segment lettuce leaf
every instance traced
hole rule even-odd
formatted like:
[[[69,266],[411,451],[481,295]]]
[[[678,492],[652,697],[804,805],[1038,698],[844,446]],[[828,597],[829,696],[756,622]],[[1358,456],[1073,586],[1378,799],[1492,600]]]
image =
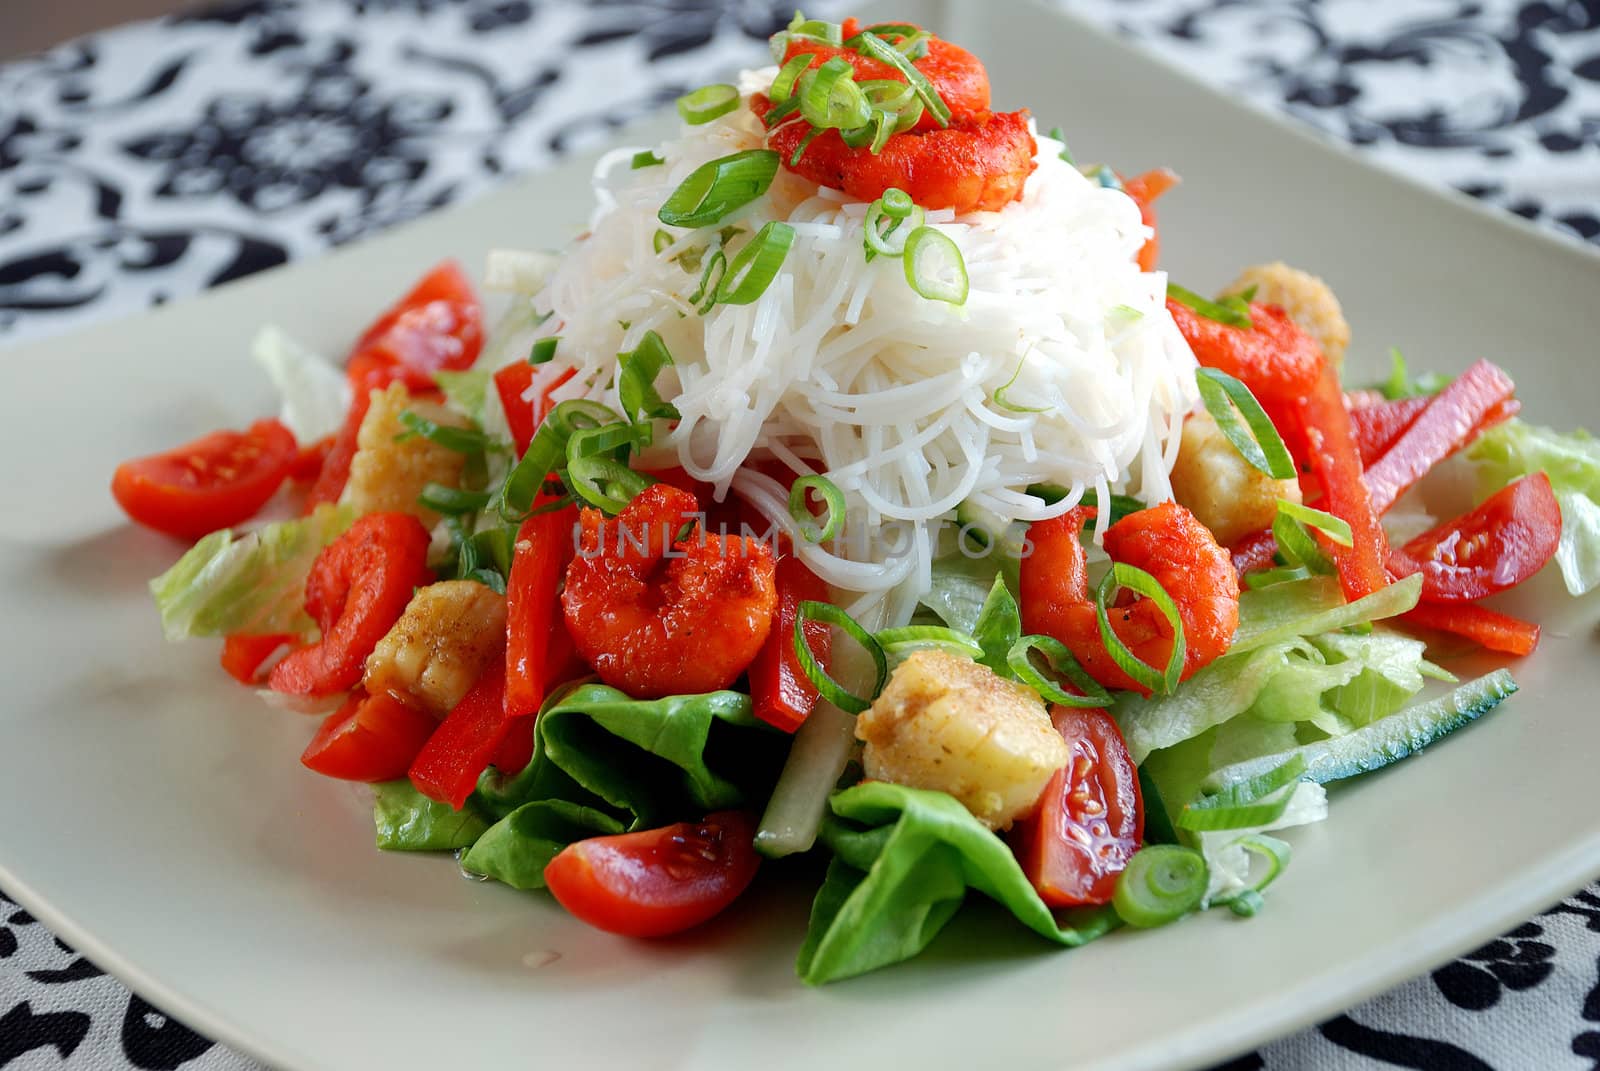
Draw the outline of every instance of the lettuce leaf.
[[[1133,693],[1123,693],[1113,710],[1135,764],[1142,764],[1151,753],[1177,745],[1249,710],[1273,676],[1286,666],[1288,654],[1300,641],[1290,641],[1226,656],[1203,668],[1169,695],[1153,695],[1147,698]]]
[[[1513,419],[1482,434],[1465,455],[1477,468],[1480,498],[1523,476],[1541,470],[1548,475],[1562,512],[1563,528],[1555,560],[1571,595],[1583,595],[1600,586],[1600,442],[1583,429],[1566,434]]]
[[[759,804],[770,790],[790,738],[755,720],[748,696],[730,691],[639,701],[603,684],[586,683],[553,695],[534,722],[535,755],[521,773],[507,777],[492,769],[486,772],[471,800],[495,821],[463,858],[463,867],[521,889],[543,887],[543,866],[567,844],[589,836],[656,827],[724,808]]]
[[[1110,907],[1078,912],[1063,926],[1031,887],[1009,847],[949,795],[882,782],[867,782],[835,794],[830,802],[834,816],[825,821],[822,837],[835,852],[826,879],[813,904],[809,928],[797,961],[797,973],[806,984],[818,985],[858,975],[914,957],[930,943],[961,906],[970,888],[995,900],[1038,935],[1063,946],[1079,946],[1108,932],[1118,924]]]
[[[311,516],[271,524],[237,535],[229,528],[205,536],[149,586],[162,619],[163,632],[169,641],[234,633],[306,633],[313,627],[303,608],[304,588],[311,566],[322,549],[350,526],[356,516],[349,506],[320,505]]]
[[[450,851],[470,846],[489,828],[488,820],[470,803],[460,811],[424,796],[406,779],[374,785],[374,817],[377,847],[382,850],[401,851]]]
[[[343,423],[349,406],[350,390],[343,370],[321,355],[301,345],[277,327],[267,325],[258,332],[252,344],[252,356],[265,370],[282,397],[280,419],[302,445],[309,445],[337,432]]]
[[[1230,655],[1283,642],[1298,636],[1312,636],[1399,615],[1415,607],[1420,597],[1421,575],[1412,575],[1354,602],[1346,603],[1336,577],[1316,576],[1245,592],[1240,595],[1240,623]]]

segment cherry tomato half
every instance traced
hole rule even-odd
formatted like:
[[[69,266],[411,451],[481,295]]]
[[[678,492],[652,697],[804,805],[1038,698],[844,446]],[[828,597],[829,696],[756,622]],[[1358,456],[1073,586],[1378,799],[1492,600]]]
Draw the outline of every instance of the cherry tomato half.
[[[353,367],[372,358],[397,364],[427,377],[442,369],[452,370],[470,367],[477,357],[483,342],[481,307],[469,281],[457,263],[449,260],[440,263],[367,329],[351,352],[350,362]]]
[[[713,813],[699,822],[686,822],[652,830],[582,840],[566,847],[545,867],[544,876],[551,893],[571,914],[600,929],[631,937],[659,937],[679,932],[705,922],[731,904],[752,881],[760,861],[753,848],[754,821],[738,810]]]
[[[1048,782],[1036,814],[1014,826],[1010,842],[1027,876],[1045,902],[1055,907],[1110,903],[1118,876],[1139,847],[1143,836],[1143,809],[1136,768],[1113,718],[1105,710],[1058,707],[1052,709],[1052,720],[1069,745],[1070,757],[1065,767]]]
[[[1546,473],[1536,472],[1507,486],[1468,513],[1420,535],[1390,556],[1390,567],[1402,575],[1421,571],[1423,578],[1422,599],[1432,602],[1464,602],[1491,595],[1522,583],[1540,570],[1556,552],[1562,529],[1561,511]]]
[[[394,780],[405,776],[414,759],[439,724],[431,715],[411,708],[387,695],[367,695],[358,691],[340,709],[326,718],[302,755],[301,762],[309,769],[333,778],[371,782]]]
[[[255,422],[246,432],[221,430],[167,452],[127,461],[116,468],[111,487],[113,496],[131,519],[145,526],[183,539],[196,539],[210,532],[249,520],[273,496],[289,472],[299,453],[293,435],[276,419]]]

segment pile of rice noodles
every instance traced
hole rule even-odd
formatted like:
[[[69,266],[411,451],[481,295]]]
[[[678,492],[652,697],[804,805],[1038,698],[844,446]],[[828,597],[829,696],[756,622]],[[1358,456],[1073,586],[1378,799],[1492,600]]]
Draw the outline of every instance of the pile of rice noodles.
[[[531,392],[540,392],[570,368],[578,370],[551,398],[591,398],[619,409],[613,383],[617,357],[654,330],[674,358],[656,384],[683,416],[674,428],[662,423],[641,468],[681,465],[691,476],[742,496],[775,525],[793,535],[786,487],[746,463],[777,461],[797,474],[824,473],[849,502],[845,536],[825,545],[797,542],[802,559],[825,581],[847,591],[879,595],[895,587],[914,598],[927,588],[941,522],[963,501],[1003,522],[1038,520],[1065,512],[1088,490],[1133,492],[1150,501],[1170,497],[1168,479],[1183,418],[1195,402],[1194,358],[1165,309],[1165,275],[1140,271],[1135,258],[1148,233],[1131,198],[1084,175],[1060,157],[1062,145],[1044,136],[1022,199],[999,212],[929,212],[927,220],[954,240],[964,257],[971,293],[963,307],[923,298],[909,287],[900,258],[864,256],[863,227],[868,206],[781,169],[767,194],[717,224],[696,230],[663,227],[656,214],[671,192],[700,164],[763,144],[764,128],[745,106],[655,148],[665,164],[632,169],[633,148],[602,158],[593,178],[598,204],[588,233],[563,254],[526,300],[546,321],[519,340],[560,335],[556,359],[537,374]],[[780,272],[759,299],[748,305],[717,305],[701,316],[690,302],[701,272],[685,268],[730,225],[729,255],[769,220],[788,221],[797,235]],[[1071,492],[1051,506],[1025,490],[1034,483],[1055,483]],[[745,92],[771,83],[771,68],[744,75]]]

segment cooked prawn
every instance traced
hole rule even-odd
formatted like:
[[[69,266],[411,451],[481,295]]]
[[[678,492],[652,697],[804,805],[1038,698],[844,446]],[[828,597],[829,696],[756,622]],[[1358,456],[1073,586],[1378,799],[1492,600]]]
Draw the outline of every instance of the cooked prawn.
[[[928,39],[926,54],[912,63],[916,70],[926,77],[956,119],[989,112],[991,89],[985,66],[975,55],[948,41],[934,37]],[[896,69],[848,48],[827,45],[817,41],[802,38],[789,40],[783,62],[802,54],[813,54],[811,68],[818,67],[836,55],[851,64],[857,81],[883,80],[905,82],[904,76]],[[913,130],[926,131],[940,128],[937,120],[926,111]],[[859,32],[859,23],[848,19],[842,29],[847,40]]]
[[[562,600],[566,624],[575,646],[605,682],[637,698],[710,692],[731,685],[755,657],[768,636],[776,603],[775,563],[769,546],[747,538],[709,535],[700,529],[679,540],[678,533],[695,519],[699,507],[693,495],[665,484],[655,484],[641,492],[613,521],[594,510],[582,510],[580,550],[568,568]]]
[[[1105,531],[1104,546],[1111,559],[1144,569],[1160,583],[1177,605],[1185,636],[1184,680],[1227,651],[1238,624],[1238,579],[1229,555],[1190,511],[1169,501],[1125,517]],[[1026,631],[1051,636],[1067,646],[1092,678],[1108,688],[1146,692],[1112,660],[1101,638],[1095,607],[1088,593],[1086,559],[1078,534],[1094,510],[1079,507],[1062,516],[1033,524],[1027,533],[1034,550],[1020,565],[1021,618]],[[1118,637],[1143,663],[1164,667],[1173,652],[1173,630],[1159,608],[1150,599],[1143,599],[1112,609],[1108,616]]]

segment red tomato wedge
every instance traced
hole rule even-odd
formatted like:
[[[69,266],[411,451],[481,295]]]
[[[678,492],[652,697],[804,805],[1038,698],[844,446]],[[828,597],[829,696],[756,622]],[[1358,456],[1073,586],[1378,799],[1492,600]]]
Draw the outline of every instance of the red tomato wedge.
[[[480,352],[483,339],[481,307],[469,280],[456,261],[447,260],[437,266],[369,327],[352,350],[351,364],[370,358],[391,363],[427,377],[440,370],[456,370],[470,367]]]
[[[231,676],[243,684],[252,685],[261,683],[266,677],[261,668],[268,658],[283,646],[295,644],[299,638],[291,634],[232,634],[225,637],[220,657],[220,665]]]
[[[1159,168],[1125,180],[1123,184],[1124,190],[1139,206],[1143,223],[1151,228],[1152,234],[1142,247],[1138,255],[1138,263],[1143,271],[1150,272],[1156,270],[1159,254],[1159,239],[1154,202],[1163,194],[1178,184],[1180,180],[1176,173],[1166,168]]]
[[[439,724],[430,714],[411,708],[387,695],[368,695],[358,692],[350,697],[340,709],[326,718],[301,757],[302,764],[314,771],[334,778],[370,782],[393,780],[405,776],[413,760]]]
[[[374,513],[363,517],[319,554],[307,578],[305,608],[321,629],[321,641],[291,653],[273,669],[268,681],[273,690],[288,694],[320,696],[353,689],[361,678],[366,658],[403,613],[416,588],[432,580],[426,564],[429,535],[416,518],[399,513]]]
[[[1324,490],[1320,507],[1347,522],[1352,529],[1352,546],[1348,548],[1323,541],[1334,560],[1346,598],[1353,600],[1377,591],[1389,584],[1386,568],[1388,542],[1364,479],[1351,421],[1334,369],[1325,363],[1316,384],[1297,405],[1298,422],[1306,440],[1311,469]]]
[[[659,937],[677,933],[705,922],[729,906],[752,881],[760,861],[753,848],[754,820],[738,810],[713,813],[699,822],[687,822],[652,830],[582,840],[566,847],[546,867],[543,875],[552,894],[573,915],[599,929],[629,937]]]
[[[793,638],[799,603],[806,601],[829,601],[829,588],[792,551],[779,557],[776,567],[777,604],[774,610],[771,631],[748,671],[754,713],[762,720],[786,732],[794,732],[808,717],[820,695],[801,668]],[[807,643],[813,654],[824,667],[828,665],[831,649],[831,630],[824,622],[808,622],[805,628]]]
[[[1513,482],[1468,513],[1424,533],[1390,555],[1390,568],[1400,577],[1419,572],[1423,575],[1422,599],[1431,602],[1462,603],[1504,591],[1534,576],[1554,555],[1560,540],[1562,516],[1547,475],[1540,471]]]
[[[464,805],[511,727],[505,708],[506,675],[504,661],[495,660],[432,734],[410,765],[409,778],[418,791],[432,799],[447,803],[458,810]]]
[[[1450,604],[1423,603],[1401,616],[1401,620],[1409,624],[1462,636],[1492,651],[1518,656],[1529,655],[1536,647],[1541,633],[1538,625],[1470,603]]]
[[[1117,878],[1143,839],[1143,807],[1136,768],[1112,716],[1102,709],[1076,709],[1057,706],[1052,709],[1052,720],[1069,745],[1070,759],[1048,782],[1035,815],[1016,824],[1010,842],[1026,875],[1043,900],[1051,906],[1072,906],[1109,903],[1114,892]]]
[[[506,589],[508,641],[505,664],[505,714],[509,716],[537,714],[553,683],[551,672],[563,668],[550,665],[558,636],[565,636],[566,624],[559,600],[560,584],[574,552],[574,532],[578,514],[575,506],[527,517],[519,529]]]
[[[1480,360],[1430,400],[1426,407],[1366,474],[1374,509],[1381,515],[1406,491],[1433,467],[1472,441],[1488,415],[1509,398],[1515,388],[1510,378],[1494,364]]]
[[[116,470],[111,485],[112,495],[132,520],[157,531],[191,540],[250,519],[267,503],[288,475],[299,453],[293,435],[276,419],[255,422],[247,431],[218,431],[167,452],[123,462]]]

